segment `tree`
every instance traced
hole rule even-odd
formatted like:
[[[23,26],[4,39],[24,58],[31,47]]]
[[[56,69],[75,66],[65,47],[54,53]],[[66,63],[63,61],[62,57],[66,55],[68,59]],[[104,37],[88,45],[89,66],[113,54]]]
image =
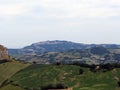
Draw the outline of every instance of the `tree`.
[[[38,62],[34,61],[31,63],[35,64]]]

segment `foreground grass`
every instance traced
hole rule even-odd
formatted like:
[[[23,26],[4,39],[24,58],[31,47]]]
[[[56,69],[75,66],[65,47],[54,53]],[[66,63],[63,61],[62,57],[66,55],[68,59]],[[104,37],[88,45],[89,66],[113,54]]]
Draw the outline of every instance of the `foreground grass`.
[[[19,71],[29,66],[31,64],[26,64],[16,61],[11,61],[13,62],[9,62],[1,64],[0,65],[0,85],[6,80],[7,80]]]
[[[54,65],[32,65],[28,67],[21,71],[15,75],[10,79],[14,85],[15,83],[21,87],[34,88],[41,88],[39,87],[50,85],[50,84],[55,85],[61,83],[62,83],[67,86],[73,88],[73,90],[120,90],[119,86],[118,88],[116,77],[118,80],[120,77],[120,69],[115,69],[111,71],[103,72],[101,71],[96,73],[90,72],[88,68],[83,68],[78,66],[68,65],[62,65],[58,66]],[[83,75],[79,75],[79,70],[80,68],[84,70],[84,74]]]
[[[5,86],[1,88],[0,89],[1,90],[25,90],[22,88],[17,86],[9,85],[11,84]]]

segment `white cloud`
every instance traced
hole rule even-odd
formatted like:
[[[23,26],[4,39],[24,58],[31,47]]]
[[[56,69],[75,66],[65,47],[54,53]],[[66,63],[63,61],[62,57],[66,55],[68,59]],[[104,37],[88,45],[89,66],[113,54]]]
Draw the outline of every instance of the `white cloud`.
[[[18,15],[23,13],[24,11],[25,13],[25,9],[23,7],[14,5],[2,5],[4,6],[0,6],[0,15],[4,15],[2,16],[7,15]]]
[[[120,14],[120,9],[119,4],[120,6],[120,0],[88,0],[28,0],[20,0],[16,1],[14,0],[10,1],[13,3],[9,3],[11,2],[7,0],[4,0],[4,4],[3,1],[0,1],[1,4],[2,2],[2,5],[0,5],[0,15],[4,16],[5,15],[17,15],[21,16],[22,15],[26,15],[34,17],[52,18],[78,18],[89,17],[87,18],[94,17],[104,17],[115,16],[119,16]],[[37,13],[37,14],[32,11],[33,7],[34,8],[36,7],[40,8],[35,12],[39,12],[39,14]],[[41,7],[44,11],[43,12],[41,11]],[[119,6],[115,8],[114,7],[114,6]]]
[[[110,5],[111,7],[110,3],[108,6],[107,3],[105,7],[104,3],[105,4],[104,0],[103,2],[99,2],[103,0],[98,0],[100,1],[96,0],[91,0],[90,2],[78,3],[74,4],[70,3],[73,5],[66,6],[70,8],[68,8],[69,12],[69,16],[70,15],[74,17],[103,17],[116,16],[120,14],[120,10],[119,12],[115,10],[117,9],[115,8],[111,8]],[[70,6],[75,5],[72,7]],[[88,1],[90,0],[86,0]]]
[[[29,43],[32,43],[36,41],[45,40],[62,39],[88,43],[99,43],[108,42],[119,43],[120,25],[119,26],[120,20],[120,0],[0,0],[0,41],[6,43],[11,47],[17,46],[26,45]],[[15,43],[12,42],[17,42]]]
[[[83,18],[86,17],[90,18],[90,17],[94,18],[99,17],[103,17],[118,16],[120,15],[120,7],[114,8],[114,6],[116,6],[120,5],[120,2],[117,0],[109,0],[111,1],[105,0],[41,0],[41,2],[37,4],[41,4],[39,6],[45,9],[44,13],[43,11],[42,14],[43,16],[40,15],[38,16],[46,18],[46,17],[57,18],[81,18],[79,17]],[[42,12],[40,11],[38,10],[38,12]],[[34,5],[33,8],[35,7]],[[62,11],[64,12],[61,12]]]

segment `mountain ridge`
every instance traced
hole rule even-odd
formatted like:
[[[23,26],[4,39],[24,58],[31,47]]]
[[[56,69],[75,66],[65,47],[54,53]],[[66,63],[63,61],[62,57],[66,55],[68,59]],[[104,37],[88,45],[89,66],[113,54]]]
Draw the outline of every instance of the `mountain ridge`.
[[[18,55],[11,54],[16,58],[20,60],[23,60],[27,62],[34,62],[34,61],[40,64],[50,64],[58,62],[67,63],[72,63],[76,61],[83,62],[89,62],[97,64],[102,62],[118,62],[120,59],[120,45],[112,44],[88,44],[76,43],[68,41],[62,41],[56,40],[54,41],[49,41],[34,43],[29,46],[27,46],[21,49],[15,50],[16,52],[12,51],[13,50],[10,50],[16,54],[18,51]]]
[[[42,54],[46,52],[58,52],[65,51],[73,49],[87,49],[92,47],[101,46],[105,47],[106,48],[110,48],[114,49],[112,48],[116,49],[120,48],[120,45],[114,44],[89,44],[77,43],[69,41],[62,40],[61,42],[61,40],[57,40],[51,41],[47,40],[49,41],[41,41],[43,42],[34,43],[28,46],[26,46],[20,49],[8,49],[9,55],[15,56],[24,55],[37,55]]]

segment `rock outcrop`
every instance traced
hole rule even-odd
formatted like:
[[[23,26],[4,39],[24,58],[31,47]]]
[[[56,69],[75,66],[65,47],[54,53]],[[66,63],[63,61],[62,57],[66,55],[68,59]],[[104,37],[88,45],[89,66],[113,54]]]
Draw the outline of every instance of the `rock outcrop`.
[[[0,46],[0,60],[8,59],[8,49],[5,47],[1,45]]]

